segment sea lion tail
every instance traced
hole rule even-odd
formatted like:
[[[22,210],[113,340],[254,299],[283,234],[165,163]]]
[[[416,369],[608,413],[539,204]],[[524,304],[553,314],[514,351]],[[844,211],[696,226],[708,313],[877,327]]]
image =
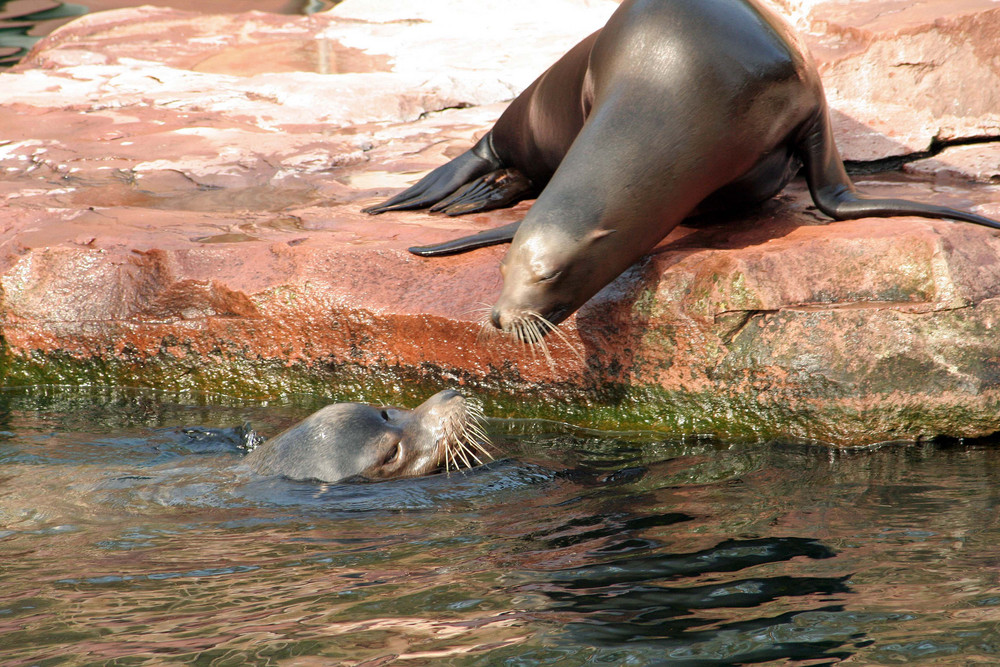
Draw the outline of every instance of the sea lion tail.
[[[520,220],[506,225],[472,235],[433,245],[409,247],[408,251],[419,256],[432,257],[459,254],[480,248],[510,242],[520,224]]]
[[[478,178],[498,169],[502,166],[491,147],[490,136],[488,132],[475,146],[449,162],[436,168],[411,187],[381,203],[362,209],[362,211],[373,215],[393,210],[407,210],[423,208],[433,205],[452,194],[462,186]]]
[[[1000,222],[980,215],[947,207],[899,199],[871,197],[858,192],[849,178],[834,141],[828,110],[824,107],[808,128],[799,144],[799,154],[804,166],[807,181],[813,201],[823,213],[837,220],[855,219],[865,217],[888,217],[902,215],[910,215],[938,219],[948,219],[968,222],[1000,230]]]

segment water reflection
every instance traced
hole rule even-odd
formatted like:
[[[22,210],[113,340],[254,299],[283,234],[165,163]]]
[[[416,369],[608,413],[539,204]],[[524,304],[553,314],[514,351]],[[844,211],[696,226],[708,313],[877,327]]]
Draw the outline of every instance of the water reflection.
[[[452,665],[542,664],[717,665],[742,663],[957,664],[1000,661],[999,449],[991,442],[898,446],[843,452],[802,445],[673,441],[656,434],[599,434],[540,423],[491,425],[509,457],[472,471],[388,483],[316,485],[253,477],[240,467],[241,447],[253,430],[272,434],[317,406],[266,406],[200,397],[181,401],[135,392],[51,389],[0,394],[0,663],[149,664],[176,662]]]
[[[144,5],[166,6],[189,11],[199,11],[209,13],[231,13],[255,10],[284,14],[310,14],[328,9],[336,5],[338,0],[216,0],[208,7],[199,0],[86,0],[82,3],[66,3],[53,0],[0,0],[0,70],[15,64],[43,37],[74,18],[91,12]]]
[[[716,574],[747,571],[766,563],[779,563],[801,557],[813,559],[834,558],[834,551],[812,539],[786,538],[726,540],[710,548],[685,554],[664,554],[617,560],[550,573],[550,585],[542,588],[556,612],[569,613],[578,618],[566,628],[576,641],[613,647],[642,645],[645,651],[658,651],[672,663],[698,665],[769,661],[785,658],[798,660],[847,657],[852,651],[833,651],[856,639],[836,624],[818,622],[845,610],[830,601],[842,601],[850,589],[846,583],[848,576],[832,577],[766,575],[719,578]],[[805,598],[797,610],[745,620],[732,620],[732,609],[760,607],[780,602],[784,609],[797,598]],[[710,578],[714,582],[683,585],[685,580],[702,581]],[[663,580],[671,580],[676,585],[662,585]]]
[[[59,25],[88,12],[87,7],[72,3],[62,3],[51,0],[18,0],[16,1],[0,2],[0,68],[15,64],[43,36]]]

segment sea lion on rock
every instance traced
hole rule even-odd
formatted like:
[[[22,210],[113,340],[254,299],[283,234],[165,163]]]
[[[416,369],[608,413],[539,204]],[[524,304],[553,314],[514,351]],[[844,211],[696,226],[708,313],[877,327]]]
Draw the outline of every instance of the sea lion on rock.
[[[601,30],[582,40],[517,97],[485,136],[472,149],[436,169],[413,186],[385,202],[365,209],[369,213],[428,207],[454,215],[505,206],[533,194],[539,197],[522,221],[438,245],[409,249],[420,256],[444,255],[512,241],[500,267],[505,282],[489,318],[497,328],[522,338],[538,340],[657,244],[685,218],[698,213],[747,209],[773,197],[802,166],[814,203],[823,213],[838,220],[875,216],[911,215],[960,220],[1000,229],[1000,222],[967,212],[904,200],[871,198],[855,191],[835,145],[821,80],[813,61],[790,27],[753,0],[625,0]]]
[[[412,411],[353,403],[343,403],[326,406],[290,428],[254,448],[246,457],[245,462],[257,473],[284,476],[291,479],[335,482],[354,477],[381,479],[421,476],[442,468],[448,469],[466,467],[492,458],[483,445],[487,440],[481,426],[483,415],[479,403],[449,389],[436,394]]]

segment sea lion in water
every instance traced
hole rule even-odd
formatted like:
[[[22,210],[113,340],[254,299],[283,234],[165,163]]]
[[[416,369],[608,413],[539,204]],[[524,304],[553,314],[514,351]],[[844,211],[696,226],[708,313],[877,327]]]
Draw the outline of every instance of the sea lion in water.
[[[369,213],[428,207],[454,215],[504,206],[537,192],[537,200],[522,221],[438,245],[409,249],[423,256],[450,254],[512,241],[500,267],[505,283],[489,317],[496,327],[521,338],[538,339],[654,247],[686,217],[699,213],[750,208],[778,194],[802,165],[814,204],[834,220],[902,215],[955,219],[1000,229],[998,221],[954,209],[896,199],[870,198],[856,191],[837,152],[820,77],[806,49],[783,21],[752,0],[625,0],[602,29],[581,41],[516,98],[491,129],[472,149],[436,169],[413,186],[385,202],[365,209]]]
[[[436,394],[412,411],[350,403],[329,405],[253,449],[244,460],[256,473],[284,476],[295,480],[340,481],[353,477],[380,479],[420,476],[442,468],[472,467],[473,461],[481,463],[492,458],[483,443],[487,441],[481,427],[483,416],[479,404],[454,391],[446,390]]]

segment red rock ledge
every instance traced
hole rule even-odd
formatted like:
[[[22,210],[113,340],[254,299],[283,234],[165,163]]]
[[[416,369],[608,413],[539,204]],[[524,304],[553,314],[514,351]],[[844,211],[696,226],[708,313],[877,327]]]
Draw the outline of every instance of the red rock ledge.
[[[519,90],[575,41],[603,24],[614,2],[575,0],[477,2],[474,14],[459,0],[400,3],[348,0],[334,10],[305,18],[262,14],[211,16],[147,7],[84,16],[45,39],[19,67],[0,76],[0,275],[5,383],[97,382],[205,389],[257,396],[310,390],[334,397],[413,399],[435,387],[463,385],[482,391],[496,416],[550,416],[598,426],[648,426],[682,434],[812,439],[847,445],[938,435],[975,436],[1000,431],[1000,237],[971,225],[906,218],[832,223],[814,211],[800,183],[752,216],[709,227],[680,229],[562,326],[571,346],[553,338],[551,363],[496,335],[477,340],[482,309],[498,293],[501,247],[434,261],[411,256],[404,249],[512,221],[529,206],[456,220],[417,212],[368,217],[358,211],[471,145]],[[990,0],[824,3],[778,1],[810,42],[826,77],[843,151],[848,159],[905,166],[924,180],[889,174],[856,177],[866,190],[945,202],[1000,218],[1000,113],[1000,6]]]

